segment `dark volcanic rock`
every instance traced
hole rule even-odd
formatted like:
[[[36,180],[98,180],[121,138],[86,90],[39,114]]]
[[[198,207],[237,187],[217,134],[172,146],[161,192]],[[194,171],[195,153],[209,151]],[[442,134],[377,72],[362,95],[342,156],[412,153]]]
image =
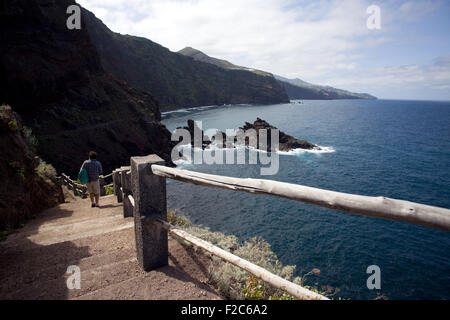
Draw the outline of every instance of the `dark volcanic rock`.
[[[197,125],[194,120],[190,119],[187,122],[188,126],[186,127],[178,127],[177,130],[180,129],[184,129],[188,131],[190,135],[191,139],[190,145],[195,146],[195,137],[197,136],[200,141],[198,142],[199,146],[201,142],[201,148],[204,149],[208,146],[211,142],[208,136],[205,135],[203,130],[197,126]]]
[[[106,172],[129,162],[130,156],[154,153],[169,161],[171,148],[170,133],[160,122],[160,111],[157,101],[148,93],[131,87],[123,81],[104,71],[96,48],[90,37],[87,23],[82,15],[81,30],[70,30],[66,28],[67,7],[76,3],[72,0],[3,0],[0,5],[0,103],[8,103],[21,115],[27,125],[31,127],[39,140],[39,153],[44,160],[51,163],[61,172],[75,175],[90,149],[97,150]]]
[[[271,147],[271,134],[272,130],[279,130],[279,151],[290,151],[294,149],[320,150],[320,147],[314,144],[293,137],[281,131],[267,122],[259,118],[253,123],[246,122],[244,126],[238,129],[245,131],[250,130],[255,130],[257,138],[256,143],[259,149],[266,151],[270,151]],[[184,129],[188,130],[191,136],[191,145],[194,146],[194,132],[197,131],[197,136],[202,138],[203,143],[202,148],[204,149],[212,143],[218,147],[229,148],[233,148],[238,141],[237,136],[231,136],[227,137],[225,133],[218,130],[214,136],[217,137],[222,136],[222,144],[219,144],[217,140],[205,135],[202,129],[199,128],[193,120],[188,120],[188,127],[180,127],[176,129]],[[263,129],[267,130],[267,148],[265,148],[259,144],[260,132]],[[245,145],[251,145],[253,146],[249,139],[245,139]]]
[[[54,181],[37,170],[40,161],[33,152],[28,144],[21,118],[7,106],[0,106],[0,148],[2,151],[0,154],[0,175],[2,179],[0,186],[0,230],[17,227],[27,219],[31,218],[36,214],[59,203],[64,201],[64,198],[61,187]]]
[[[316,145],[303,140],[298,139],[291,136],[279,130],[279,151],[290,151],[298,148],[310,150],[316,149],[317,151],[321,149]],[[271,139],[270,138],[270,130],[278,129],[267,122],[259,118],[252,124],[247,122],[242,128],[244,130],[255,129],[259,134],[259,130],[264,129],[268,130],[268,151],[271,148],[270,143]],[[258,143],[259,146],[259,140]]]

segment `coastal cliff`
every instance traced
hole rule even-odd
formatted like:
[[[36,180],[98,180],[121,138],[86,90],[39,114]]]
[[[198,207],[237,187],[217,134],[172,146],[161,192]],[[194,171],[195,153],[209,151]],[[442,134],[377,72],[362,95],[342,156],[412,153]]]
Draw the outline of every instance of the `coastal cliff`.
[[[39,155],[45,160],[53,164],[59,172],[75,175],[90,149],[97,150],[106,172],[129,161],[130,156],[143,155],[154,153],[169,161],[171,148],[170,133],[159,121],[161,116],[158,102],[150,93],[131,87],[104,70],[97,49],[88,32],[89,25],[82,20],[82,28],[78,30],[70,30],[66,27],[67,7],[76,3],[72,0],[53,1],[49,0],[5,0],[0,7],[0,31],[2,42],[0,49],[0,103],[9,103],[22,117],[26,125],[31,127],[39,142]]]
[[[216,66],[225,70],[239,70],[251,72],[255,74],[264,76],[276,79],[278,85],[283,88],[290,99],[319,100],[350,99],[376,99],[376,97],[366,93],[357,93],[335,88],[328,86],[315,85],[299,79],[290,79],[259,70],[236,65],[231,63],[228,61],[211,57],[200,51],[191,47],[186,47],[178,52],[197,61],[208,63]]]
[[[271,74],[259,74],[241,69],[229,70],[204,62],[196,60],[182,54],[173,52],[162,46],[145,38],[114,33],[89,11],[83,9],[82,14],[92,41],[98,51],[103,67],[117,78],[124,80],[130,85],[152,93],[160,103],[162,112],[173,109],[210,105],[235,104],[273,104],[289,102],[289,98],[284,89]]]

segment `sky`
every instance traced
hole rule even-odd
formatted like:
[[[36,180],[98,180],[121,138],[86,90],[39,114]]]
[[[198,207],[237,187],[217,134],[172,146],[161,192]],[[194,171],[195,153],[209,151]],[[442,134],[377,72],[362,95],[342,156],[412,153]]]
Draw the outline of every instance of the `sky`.
[[[79,4],[91,11],[113,31],[147,38],[164,46],[173,51],[178,51],[189,45],[213,57],[227,60],[234,64],[266,71],[289,78],[298,78],[316,84],[327,85],[356,92],[366,92],[385,99],[450,100],[450,0],[421,0],[405,1],[395,0],[377,1],[355,0],[154,0],[76,0]],[[379,8],[379,19],[375,20],[374,12],[367,9],[374,5]],[[379,29],[372,27],[378,22]]]

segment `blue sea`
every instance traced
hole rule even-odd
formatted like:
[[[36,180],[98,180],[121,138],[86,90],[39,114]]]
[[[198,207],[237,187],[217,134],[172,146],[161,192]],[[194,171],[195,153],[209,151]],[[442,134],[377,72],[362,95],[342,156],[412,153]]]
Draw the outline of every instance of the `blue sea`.
[[[326,152],[302,152],[279,155],[279,172],[272,176],[261,176],[259,165],[214,165],[183,163],[180,168],[229,176],[270,179],[336,191],[371,196],[383,196],[436,206],[450,208],[450,102],[405,101],[395,100],[335,100],[271,105],[233,105],[201,108],[165,113],[162,121],[171,131],[180,126],[185,126],[188,119],[201,120],[204,128],[235,129],[260,117],[286,133],[326,148]],[[306,277],[306,284],[335,292],[335,298],[372,299],[381,296],[388,299],[450,299],[450,233],[405,223],[354,215],[282,198],[197,186],[176,181],[168,181],[168,207],[177,209],[190,218],[194,224],[206,226],[212,230],[236,235],[242,242],[252,237],[261,237],[269,243],[281,262],[286,265],[296,265],[296,275],[302,275],[314,268],[320,269],[321,274]],[[366,283],[369,276],[366,272],[369,265],[379,265],[381,273],[381,289],[368,290]]]

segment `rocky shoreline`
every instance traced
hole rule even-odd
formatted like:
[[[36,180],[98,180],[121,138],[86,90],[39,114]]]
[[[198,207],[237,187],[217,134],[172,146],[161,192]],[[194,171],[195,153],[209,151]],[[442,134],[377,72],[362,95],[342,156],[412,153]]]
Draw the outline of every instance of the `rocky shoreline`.
[[[290,136],[264,120],[258,117],[253,123],[245,122],[244,126],[240,127],[238,132],[248,133],[253,130],[256,134],[256,141],[251,141],[252,138],[244,138],[243,141],[238,138],[238,134],[230,136],[223,132],[217,130],[215,134],[210,137],[198,126],[194,120],[190,119],[187,122],[187,126],[183,127],[178,127],[177,130],[182,129],[189,131],[191,141],[183,145],[189,145],[200,148],[200,141],[195,142],[196,139],[201,140],[201,148],[205,149],[213,145],[219,148],[236,148],[236,146],[242,145],[254,147],[259,150],[270,152],[272,149],[272,137],[271,137],[273,130],[278,130],[278,134],[279,138],[278,145],[275,149],[278,151],[288,152],[296,149],[315,150],[322,150],[319,146],[310,142]],[[264,137],[265,133],[267,136],[267,141],[260,141],[260,137]],[[267,130],[265,132],[261,130]]]

